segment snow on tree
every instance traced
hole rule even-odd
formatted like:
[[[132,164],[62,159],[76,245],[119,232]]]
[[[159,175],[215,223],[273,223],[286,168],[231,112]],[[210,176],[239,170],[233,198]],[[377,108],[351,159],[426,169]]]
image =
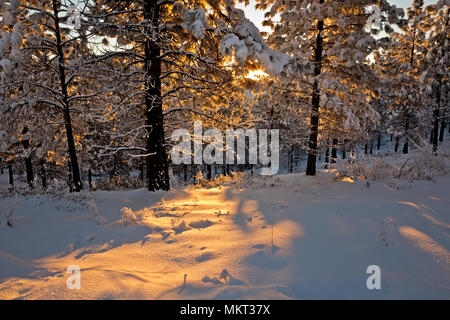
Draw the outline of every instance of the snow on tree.
[[[309,151],[307,169],[307,175],[315,175],[319,139],[322,133],[335,140],[351,138],[366,131],[364,127],[379,120],[379,115],[369,104],[375,93],[373,86],[377,83],[376,78],[367,61],[368,56],[378,47],[372,35],[380,31],[371,29],[370,23],[374,17],[369,6],[379,6],[379,24],[386,32],[391,30],[386,26],[388,22],[396,22],[399,11],[385,1],[339,1],[311,0],[305,1],[259,0],[258,8],[268,10],[265,24],[272,27],[273,31],[269,38],[269,42],[276,50],[287,53],[301,66],[308,60],[313,66],[312,72],[298,75],[287,73],[284,81],[300,83],[293,86],[306,88],[305,96],[309,97],[310,119],[310,134],[307,142]]]
[[[422,85],[431,85],[431,100],[429,105],[433,110],[433,131],[431,140],[435,151],[437,151],[439,139],[442,142],[445,126],[446,116],[450,104],[448,93],[449,89],[450,67],[450,52],[449,48],[450,28],[449,24],[450,14],[450,1],[440,1],[435,5],[431,5],[425,8],[425,18],[420,20],[420,27],[427,33],[426,41],[427,51],[424,62],[426,67],[420,79]],[[442,126],[439,132],[439,124]]]
[[[421,77],[425,69],[426,41],[426,31],[420,26],[425,16],[422,0],[414,0],[412,6],[407,11],[407,16],[400,26],[400,31],[392,33],[387,45],[384,49],[376,53],[375,58],[381,65],[381,76],[385,82],[385,94],[390,98],[390,130],[397,139],[404,137],[403,153],[409,153],[410,139],[418,143],[425,129],[429,124],[422,120],[427,118],[428,109],[423,106],[428,104],[427,100],[429,95],[424,94],[432,88],[422,81]]]
[[[114,60],[109,72],[114,81],[122,82],[123,95],[113,92],[118,99],[109,106],[109,120],[117,123],[117,139],[104,146],[96,145],[100,153],[110,156],[118,152],[126,151],[133,159],[145,158],[148,189],[152,191],[169,189],[168,162],[166,148],[168,134],[172,129],[171,123],[183,121],[186,125],[198,116],[205,120],[217,117],[219,124],[228,112],[224,109],[242,106],[234,78],[242,74],[252,59],[271,72],[280,72],[287,62],[286,55],[274,52],[265,44],[257,29],[244,15],[242,11],[233,8],[233,1],[195,1],[188,4],[178,1],[155,3],[150,1],[122,2],[103,0],[91,5],[90,24],[99,37],[107,39],[108,44],[99,47],[102,53],[111,57],[122,56],[120,61]]]

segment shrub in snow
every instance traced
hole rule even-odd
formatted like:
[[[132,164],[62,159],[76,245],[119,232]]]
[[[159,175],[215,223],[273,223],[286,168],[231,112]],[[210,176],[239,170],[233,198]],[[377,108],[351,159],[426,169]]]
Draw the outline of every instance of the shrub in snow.
[[[50,181],[50,182],[47,190],[50,194],[58,196],[62,196],[66,194],[68,189],[67,181],[59,179],[54,179]]]
[[[338,160],[335,165],[336,171],[336,180],[340,181],[346,178],[354,180],[375,181],[379,181],[387,179],[406,179],[410,181],[417,180],[432,180],[437,177],[447,175],[450,170],[449,155],[440,153],[436,154],[430,145],[423,146],[416,152],[411,154],[407,157],[403,157],[397,161],[393,157],[388,158],[368,157],[364,156],[347,160]]]
[[[420,148],[419,151],[405,161],[396,171],[396,178],[405,178],[411,181],[414,180],[432,180],[437,177],[447,175],[450,170],[450,162],[448,154],[444,154],[440,153],[436,154],[433,150],[431,145],[427,145],[427,146]]]
[[[197,184],[191,187],[196,188],[216,188],[222,186],[227,186],[237,187],[243,184],[250,178],[245,172],[232,172],[231,176],[227,175],[221,175],[216,177],[211,181],[203,178],[203,174],[199,171],[196,177]]]
[[[18,194],[16,194],[15,200],[15,204],[9,208],[6,214],[5,215],[5,221],[7,226],[12,227],[14,226],[14,223],[15,219],[14,214],[19,204],[19,201],[20,199]]]
[[[135,214],[132,209],[126,207],[122,207],[121,210],[122,217],[121,220],[122,222],[125,226],[130,225],[139,224],[140,220]]]
[[[101,179],[97,181],[95,186],[97,190],[110,191],[130,190],[134,190],[142,188],[146,185],[139,179],[131,176],[125,175],[118,175],[107,179]]]
[[[336,172],[336,180],[340,181],[346,178],[349,178],[353,180],[376,181],[382,180],[387,177],[391,177],[393,173],[393,169],[383,158],[367,157],[364,156],[358,159],[342,160],[337,159],[335,164]]]

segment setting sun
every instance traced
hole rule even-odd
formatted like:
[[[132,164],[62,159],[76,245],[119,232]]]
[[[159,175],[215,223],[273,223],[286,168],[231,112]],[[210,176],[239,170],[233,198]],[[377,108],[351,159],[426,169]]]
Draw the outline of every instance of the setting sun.
[[[268,77],[269,76],[267,73],[260,69],[256,69],[258,70],[253,70],[249,71],[249,72],[246,76],[247,79],[256,80],[254,81],[261,80]]]

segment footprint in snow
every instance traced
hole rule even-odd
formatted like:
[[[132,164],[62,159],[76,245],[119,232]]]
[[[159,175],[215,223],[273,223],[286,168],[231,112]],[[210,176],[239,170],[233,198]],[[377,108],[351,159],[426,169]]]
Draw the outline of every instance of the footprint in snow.
[[[214,224],[212,223],[214,222],[210,222],[212,221],[205,219],[207,220],[202,220],[191,222],[189,225],[190,227],[198,229],[206,228]]]
[[[176,233],[174,234],[179,234],[183,232],[192,229],[186,225],[185,221],[182,221],[179,225],[172,228],[172,230]]]

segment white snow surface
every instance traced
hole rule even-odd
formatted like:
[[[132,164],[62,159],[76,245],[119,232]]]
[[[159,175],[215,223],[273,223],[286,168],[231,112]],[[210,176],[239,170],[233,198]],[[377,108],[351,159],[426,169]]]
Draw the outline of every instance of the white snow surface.
[[[240,186],[226,185],[216,188],[189,188],[152,193],[145,190],[114,192],[85,192],[58,197],[47,195],[0,198],[0,299],[433,299],[450,299],[450,205],[449,175],[432,181],[366,182],[335,182],[335,173],[323,171],[315,177],[308,177],[303,174],[280,175],[274,178],[255,178]],[[381,290],[369,290],[366,285],[367,277],[366,270],[371,264],[381,267]],[[81,289],[67,289],[66,282],[69,276],[66,271],[71,264],[81,267]],[[6,225],[6,217],[13,210],[13,227]],[[124,216],[133,218],[133,223],[124,223]],[[7,184],[7,175],[0,178],[0,184]]]

